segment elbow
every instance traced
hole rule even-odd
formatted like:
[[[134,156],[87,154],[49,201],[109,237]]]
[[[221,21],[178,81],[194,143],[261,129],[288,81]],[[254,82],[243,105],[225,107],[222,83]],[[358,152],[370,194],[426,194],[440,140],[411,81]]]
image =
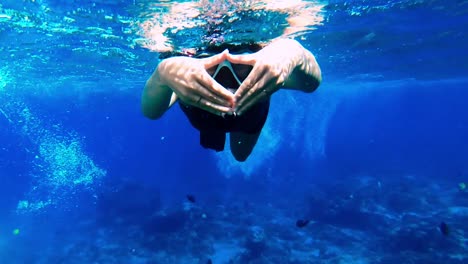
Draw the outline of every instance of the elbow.
[[[145,117],[151,120],[157,120],[161,118],[163,116],[161,115],[157,115],[153,114],[143,113],[144,117]]]
[[[163,112],[159,111],[155,111],[154,109],[151,109],[143,104],[142,105],[141,109],[143,116],[151,120],[155,120],[159,119],[163,116]]]
[[[308,81],[306,81],[306,92],[310,93],[315,91],[320,85],[322,81],[322,73],[321,69],[314,56],[310,53],[311,55],[309,66],[308,76],[304,78]]]
[[[145,117],[152,120],[156,120],[161,118],[167,109],[168,108],[165,109],[157,104],[157,102],[146,94],[145,92],[141,100],[141,111],[144,117]]]
[[[321,77],[319,78],[315,78],[317,79],[312,80],[306,84],[303,91],[307,93],[311,93],[315,91],[320,85],[322,80]]]
[[[310,93],[315,91],[320,85],[322,81],[322,76],[320,68],[317,66],[316,70],[313,75],[314,75],[312,79],[307,85],[306,91],[304,92]]]

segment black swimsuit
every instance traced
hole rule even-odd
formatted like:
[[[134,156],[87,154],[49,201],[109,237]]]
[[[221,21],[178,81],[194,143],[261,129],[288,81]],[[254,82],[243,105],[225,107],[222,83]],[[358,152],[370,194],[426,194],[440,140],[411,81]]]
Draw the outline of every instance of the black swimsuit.
[[[227,132],[241,132],[249,134],[256,134],[261,131],[266,121],[269,112],[270,98],[253,106],[240,116],[232,116],[225,118],[211,113],[199,108],[187,105],[179,100],[179,104],[182,110],[188,118],[193,127],[194,127],[200,131],[200,144],[204,147],[220,151],[224,150],[225,141]]]

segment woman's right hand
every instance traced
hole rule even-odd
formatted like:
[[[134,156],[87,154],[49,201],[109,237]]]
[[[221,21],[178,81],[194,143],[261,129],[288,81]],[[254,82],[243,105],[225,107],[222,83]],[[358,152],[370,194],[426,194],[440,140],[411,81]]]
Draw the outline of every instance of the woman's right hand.
[[[217,115],[232,112],[232,108],[234,103],[234,94],[226,89],[218,83],[208,74],[206,70],[215,66],[223,62],[226,59],[227,51],[207,58],[199,59],[187,57],[174,57],[163,60],[158,66],[158,74],[162,85],[166,85],[171,88],[178,98],[186,104],[200,108]]]

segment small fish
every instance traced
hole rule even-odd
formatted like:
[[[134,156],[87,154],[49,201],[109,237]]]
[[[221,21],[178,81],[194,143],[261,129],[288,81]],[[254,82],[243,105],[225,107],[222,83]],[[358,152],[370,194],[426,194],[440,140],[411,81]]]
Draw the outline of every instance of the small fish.
[[[439,229],[441,233],[445,236],[448,236],[450,232],[449,226],[444,222],[441,222],[439,226]]]
[[[308,225],[310,221],[311,220],[308,220],[300,219],[296,221],[296,226],[300,228],[302,228]]]
[[[212,262],[211,258],[207,260],[206,264],[212,264]]]
[[[196,199],[194,195],[190,194],[189,193],[186,197],[189,202],[194,203],[196,202]]]

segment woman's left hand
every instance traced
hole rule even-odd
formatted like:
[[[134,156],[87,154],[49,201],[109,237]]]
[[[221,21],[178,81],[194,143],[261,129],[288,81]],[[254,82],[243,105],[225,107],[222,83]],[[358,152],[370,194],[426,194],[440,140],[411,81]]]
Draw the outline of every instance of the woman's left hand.
[[[302,47],[296,41],[288,39],[282,39],[272,43],[256,53],[243,55],[237,55],[227,54],[227,60],[234,64],[244,64],[253,66],[252,70],[235,93],[235,112],[239,115],[241,115],[252,106],[258,102],[267,98],[279,89],[286,81],[298,64],[302,62]]]

